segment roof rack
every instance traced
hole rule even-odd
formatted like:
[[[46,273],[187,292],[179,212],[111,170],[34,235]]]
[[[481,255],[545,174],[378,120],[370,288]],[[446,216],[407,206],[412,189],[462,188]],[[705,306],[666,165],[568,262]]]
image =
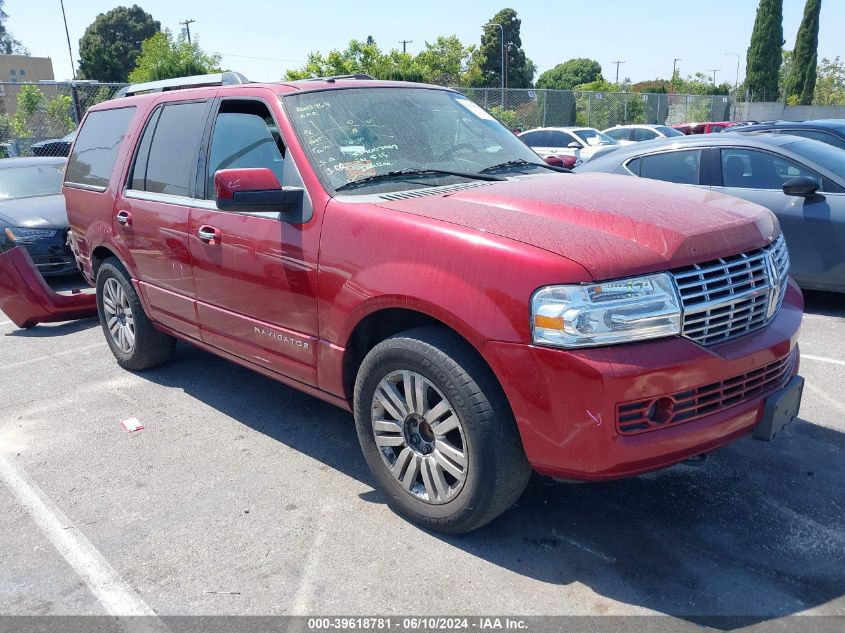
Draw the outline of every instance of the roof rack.
[[[340,75],[323,77],[311,78],[302,81],[320,81],[333,82],[337,80],[351,79],[360,80],[371,80],[375,79],[371,76],[366,74],[349,74],[345,75]]]
[[[135,84],[124,87],[116,94],[115,98],[138,95],[144,93],[159,92],[199,87],[244,84],[250,82],[245,76],[236,72],[224,72],[215,74],[199,75]]]

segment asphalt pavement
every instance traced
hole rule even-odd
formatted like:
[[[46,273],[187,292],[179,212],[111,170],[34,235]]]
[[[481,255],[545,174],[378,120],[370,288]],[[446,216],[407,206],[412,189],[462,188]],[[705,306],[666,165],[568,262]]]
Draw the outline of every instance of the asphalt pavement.
[[[0,508],[0,615],[94,615],[121,611],[164,615],[417,614],[607,615],[666,614],[686,623],[730,628],[767,623],[794,614],[845,614],[845,297],[809,293],[800,341],[806,385],[801,416],[770,444],[747,438],[711,455],[708,460],[618,482],[575,485],[534,477],[520,501],[500,519],[470,535],[452,538],[427,532],[393,515],[374,486],[359,450],[350,414],[200,350],[180,344],[175,360],[166,367],[136,375],[117,368],[96,319],[19,330],[0,313]],[[130,435],[120,422],[135,417],[145,428]],[[730,626],[719,626],[712,616],[739,616]]]

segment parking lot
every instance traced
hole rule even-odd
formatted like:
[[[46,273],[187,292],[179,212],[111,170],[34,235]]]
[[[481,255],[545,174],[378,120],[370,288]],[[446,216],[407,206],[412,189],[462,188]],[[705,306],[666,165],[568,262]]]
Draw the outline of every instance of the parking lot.
[[[171,365],[137,375],[118,369],[95,319],[19,330],[0,313],[0,379],[3,407],[0,423],[0,565],[0,612],[7,614],[104,614],[116,604],[160,614],[441,614],[590,615],[667,614],[684,621],[728,628],[761,623],[795,614],[845,614],[845,300],[811,293],[800,339],[806,383],[801,417],[771,444],[745,439],[698,462],[615,483],[574,485],[534,478],[518,504],[493,524],[464,537],[447,537],[425,532],[394,515],[374,487],[358,447],[350,414],[185,344]],[[105,602],[77,572],[79,561],[106,573],[115,603]],[[128,435],[119,423],[134,416],[146,428]],[[711,617],[742,616],[728,624]]]

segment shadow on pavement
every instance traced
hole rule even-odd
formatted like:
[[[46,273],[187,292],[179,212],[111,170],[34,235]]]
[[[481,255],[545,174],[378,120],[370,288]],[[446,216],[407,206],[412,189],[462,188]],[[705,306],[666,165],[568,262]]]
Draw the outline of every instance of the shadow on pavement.
[[[6,333],[5,336],[29,338],[42,338],[63,336],[86,330],[100,325],[99,321],[97,317],[65,322],[57,324],[39,324],[38,326],[26,329],[16,329]]]
[[[437,535],[442,541],[515,573],[547,583],[565,585],[576,581],[609,598],[705,625],[726,629],[765,621],[821,605],[845,595],[845,434],[798,420],[769,444],[747,438],[718,452],[702,464],[680,466],[636,478],[603,484],[560,484],[535,476],[517,505],[493,523],[472,534],[456,537]],[[176,387],[246,425],[371,486],[373,482],[359,453],[351,414],[200,350],[182,346],[173,364],[141,375],[158,384]],[[383,496],[375,490],[361,496],[367,501],[383,504]]]
[[[805,313],[829,316],[834,316],[845,317],[845,295],[836,293],[805,290],[803,292],[805,303]]]

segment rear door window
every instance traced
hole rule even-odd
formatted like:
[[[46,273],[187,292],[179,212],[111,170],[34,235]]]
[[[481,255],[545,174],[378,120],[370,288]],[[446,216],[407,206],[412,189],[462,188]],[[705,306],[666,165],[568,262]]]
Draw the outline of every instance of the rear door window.
[[[637,141],[644,141],[651,140],[657,137],[657,133],[651,129],[643,128],[637,128],[633,130],[633,136],[632,140]]]
[[[538,131],[536,132],[530,132],[525,134],[520,137],[529,147],[545,147],[549,146],[548,139],[548,132],[542,131]]]
[[[783,129],[781,133],[786,134],[793,135],[820,141],[841,149],[845,149],[845,140],[842,139],[830,133],[817,130],[805,129]]]
[[[641,157],[640,173],[642,177],[683,184],[690,184],[694,185],[700,183],[700,170],[702,150],[673,151]]]
[[[131,181],[133,189],[150,192],[189,197],[193,196],[191,184],[194,180],[202,134],[209,105],[205,100],[200,102],[170,103],[163,106],[151,117],[140,146]],[[149,145],[144,144],[150,138]]]
[[[104,191],[108,185],[120,148],[136,109],[135,106],[115,109],[94,111],[89,113],[81,129],[68,162],[65,181],[70,186],[76,185],[97,190]]]
[[[823,181],[816,173],[792,161],[776,155],[761,151],[742,148],[721,149],[721,160],[723,181],[724,187],[779,190],[786,181],[799,176],[804,176],[815,179],[821,187]]]

